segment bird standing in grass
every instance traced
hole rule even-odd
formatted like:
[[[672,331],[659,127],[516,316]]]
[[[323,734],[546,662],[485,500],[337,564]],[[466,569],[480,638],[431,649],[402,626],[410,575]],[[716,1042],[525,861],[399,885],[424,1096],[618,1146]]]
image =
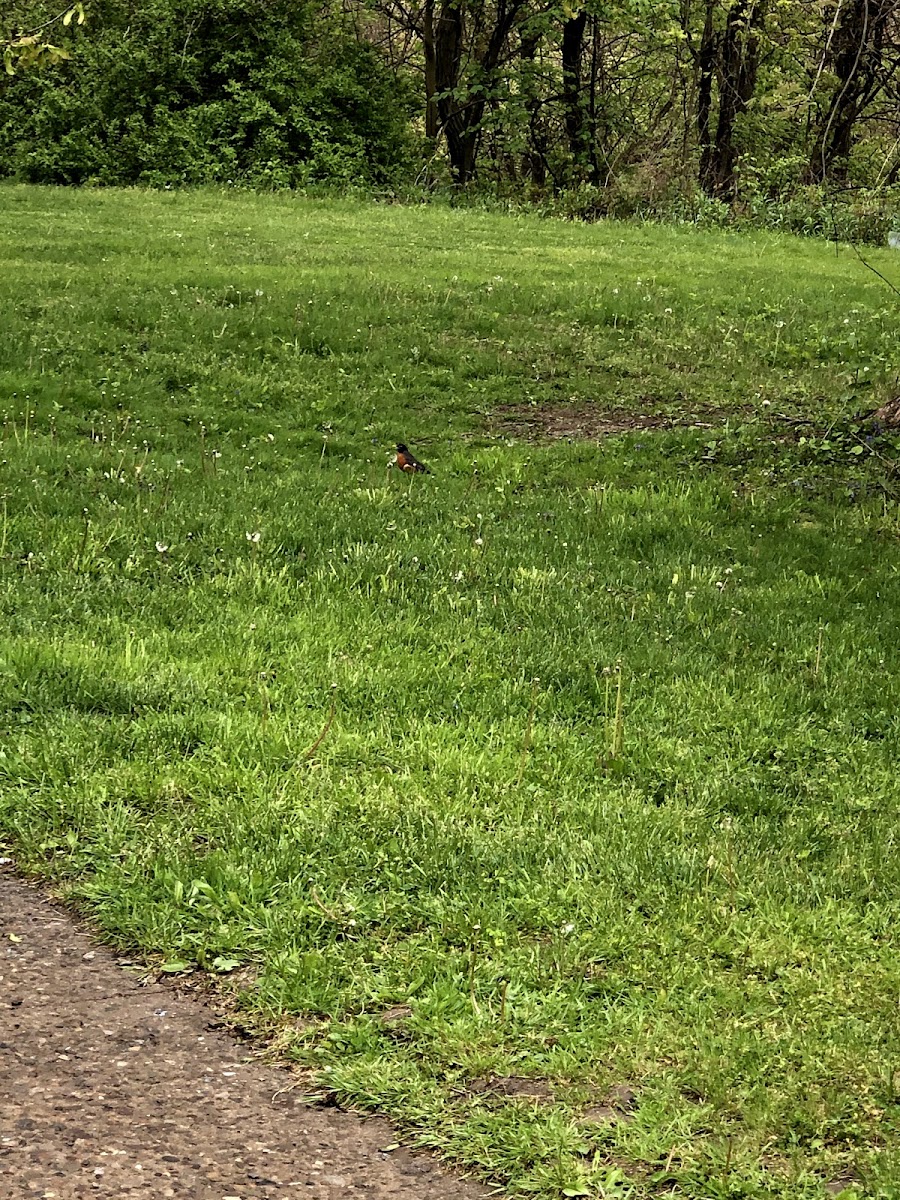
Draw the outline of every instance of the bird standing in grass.
[[[392,459],[390,465],[395,466],[407,473],[431,473],[430,468],[416,458],[404,443],[397,443],[396,448],[396,454]]]

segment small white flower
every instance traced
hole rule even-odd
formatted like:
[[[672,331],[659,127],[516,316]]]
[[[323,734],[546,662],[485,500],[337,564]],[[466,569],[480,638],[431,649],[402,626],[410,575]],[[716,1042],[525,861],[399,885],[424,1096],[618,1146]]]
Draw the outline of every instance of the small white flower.
[[[483,544],[483,538],[479,537],[477,539],[476,537],[474,544],[477,546],[482,546]]]
[[[563,934],[569,934],[573,932],[576,926],[572,923],[568,923],[563,925],[561,930]]]
[[[165,554],[169,550],[169,545],[164,543],[160,541],[156,541],[155,545],[157,552],[161,554]]]
[[[464,577],[464,573],[460,570],[455,573],[452,577],[453,581],[458,583],[462,581]]]
[[[212,459],[216,460],[220,459],[222,456],[221,452],[215,449],[212,454]]]
[[[251,543],[255,545],[259,543],[261,538],[261,531],[248,532],[248,530],[245,534],[246,539]]]
[[[273,433],[269,433],[265,436],[267,437],[267,441],[272,442],[274,442],[275,438],[275,436]]]

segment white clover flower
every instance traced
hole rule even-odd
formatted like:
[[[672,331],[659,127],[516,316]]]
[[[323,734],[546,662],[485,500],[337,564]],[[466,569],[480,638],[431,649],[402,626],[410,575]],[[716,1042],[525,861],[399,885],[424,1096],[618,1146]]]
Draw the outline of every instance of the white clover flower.
[[[248,530],[245,534],[247,541],[254,545],[259,544],[261,537],[261,531],[248,532]]]
[[[164,543],[160,541],[156,541],[155,545],[157,552],[162,555],[166,553],[169,549],[169,545]]]

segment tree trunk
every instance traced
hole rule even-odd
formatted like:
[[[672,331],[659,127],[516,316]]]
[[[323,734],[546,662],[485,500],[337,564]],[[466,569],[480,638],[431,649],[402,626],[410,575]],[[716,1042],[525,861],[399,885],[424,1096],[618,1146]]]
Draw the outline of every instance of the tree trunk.
[[[833,30],[824,63],[836,79],[836,87],[817,132],[806,175],[808,182],[822,183],[831,178],[838,180],[846,177],[848,156],[852,147],[855,126],[863,112],[880,91],[885,65],[885,44],[887,27],[900,10],[897,0],[850,0],[842,10],[839,23],[834,27],[835,10],[826,13],[828,31]]]
[[[438,96],[437,105],[440,124],[447,141],[452,176],[456,186],[463,187],[474,178],[481,124],[487,101],[487,90],[492,84],[511,30],[527,0],[498,0],[492,26],[485,42],[479,37],[471,38],[467,51],[476,69],[475,74],[480,89],[476,94],[459,95],[463,65],[463,53],[466,41],[465,0],[442,0],[435,27],[435,79]]]
[[[464,185],[472,178],[475,155],[465,112],[453,94],[460,80],[464,34],[464,18],[461,0],[442,0],[434,32],[435,68],[435,84],[438,95],[437,111],[447,144],[452,176],[457,184]]]
[[[528,173],[533,183],[538,187],[543,187],[547,177],[547,135],[542,116],[542,103],[539,81],[536,76],[536,58],[542,35],[538,32],[530,32],[521,36],[520,53],[523,64],[523,77],[522,84],[526,110],[529,116],[529,143],[525,156]]]
[[[583,164],[586,157],[587,144],[584,106],[581,93],[582,83],[581,73],[584,38],[588,12],[582,11],[564,23],[562,42],[562,93],[565,127],[571,155],[577,166]]]
[[[734,142],[735,125],[738,117],[746,111],[753,97],[756,86],[760,53],[759,32],[765,20],[765,0],[750,0],[750,4],[738,3],[729,12],[720,51],[719,108],[715,144],[715,193],[722,199],[733,200],[736,188],[737,149]]]
[[[728,10],[724,29],[718,33],[714,28],[713,17],[714,0],[707,0],[706,19],[700,53],[700,84],[698,102],[698,125],[701,147],[700,183],[707,194],[728,201],[734,200],[738,151],[734,139],[737,120],[748,108],[756,88],[760,50],[760,34],[766,15],[765,0],[739,0]],[[715,134],[711,136],[712,81],[714,74],[718,84],[718,111]]]
[[[699,181],[702,189],[708,194],[714,194],[713,144],[711,134],[712,97],[718,39],[713,20],[715,0],[706,0],[705,20],[697,59],[699,72],[698,86],[697,117],[698,138],[700,150]]]
[[[437,85],[436,60],[434,29],[434,0],[425,0],[423,12],[422,40],[423,46],[426,101],[426,137],[432,141],[436,140],[438,133],[438,110],[436,101]]]

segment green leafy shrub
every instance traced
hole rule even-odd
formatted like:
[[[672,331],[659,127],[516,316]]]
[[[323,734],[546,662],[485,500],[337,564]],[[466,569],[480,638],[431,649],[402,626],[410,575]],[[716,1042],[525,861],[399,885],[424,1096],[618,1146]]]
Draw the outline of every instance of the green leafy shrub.
[[[409,96],[373,48],[330,28],[327,38],[313,9],[277,3],[241,5],[229,0],[189,0],[186,8],[164,0],[126,17],[112,4],[93,9],[89,36],[83,36],[71,61],[55,70],[7,80],[0,91],[0,173],[39,183],[169,185],[232,181],[259,187],[295,186],[318,181],[387,186],[404,176],[410,159]]]
[[[900,191],[896,189],[832,191],[822,186],[797,187],[777,197],[748,187],[733,204],[707,196],[697,186],[673,187],[654,197],[626,178],[602,187],[587,183],[541,198],[538,205],[545,215],[589,221],[605,218],[633,219],[692,224],[702,228],[764,228],[838,240],[884,245],[900,214]]]

